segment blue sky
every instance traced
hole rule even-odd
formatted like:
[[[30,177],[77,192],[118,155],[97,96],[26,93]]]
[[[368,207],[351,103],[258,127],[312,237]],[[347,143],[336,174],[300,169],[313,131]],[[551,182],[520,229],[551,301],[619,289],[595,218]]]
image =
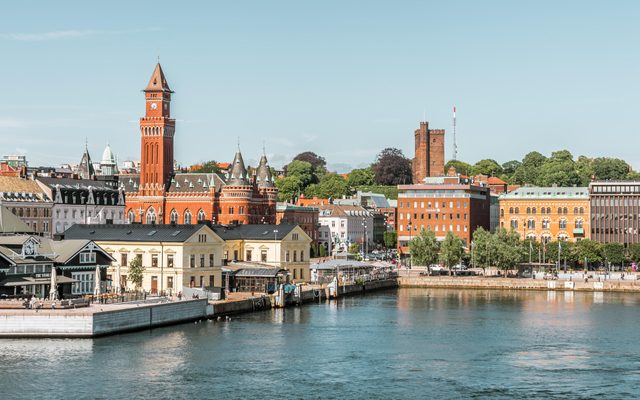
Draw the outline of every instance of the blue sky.
[[[120,160],[139,158],[138,119],[145,109],[142,93],[158,56],[173,91],[172,115],[177,119],[176,157],[183,166],[208,159],[231,161],[239,137],[245,160],[254,165],[265,145],[272,164],[279,167],[301,151],[312,150],[325,157],[332,168],[341,171],[370,164],[383,147],[397,147],[413,157],[413,134],[424,114],[433,128],[447,129],[447,158],[451,153],[451,108],[458,105],[458,158],[470,162],[489,157],[501,162],[520,158],[531,149],[545,153],[566,148],[576,155],[620,157],[640,168],[638,149],[639,66],[640,2],[536,1],[322,1],[145,2],[27,1],[5,3],[0,18],[0,66],[3,96],[0,100],[0,154],[26,153],[31,165],[52,165],[79,161],[86,136],[93,159],[99,158],[108,141]]]

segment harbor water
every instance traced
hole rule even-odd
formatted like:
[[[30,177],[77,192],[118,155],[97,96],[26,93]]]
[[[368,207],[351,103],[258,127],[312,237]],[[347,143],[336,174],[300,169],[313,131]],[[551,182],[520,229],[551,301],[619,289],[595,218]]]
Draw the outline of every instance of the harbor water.
[[[629,293],[590,293],[523,291],[424,289],[397,289],[297,307],[236,316],[227,321],[193,323],[95,339],[0,340],[0,393],[4,399],[68,398],[73,399],[176,399],[222,398],[228,399],[281,398],[411,399],[416,398],[636,398],[640,396],[640,295]]]

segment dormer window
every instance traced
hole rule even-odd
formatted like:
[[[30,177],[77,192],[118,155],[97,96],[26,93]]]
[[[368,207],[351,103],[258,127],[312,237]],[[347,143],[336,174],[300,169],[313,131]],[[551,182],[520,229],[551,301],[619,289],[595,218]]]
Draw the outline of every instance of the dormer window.
[[[96,262],[96,253],[91,252],[89,253],[81,253],[80,256],[80,263],[83,264],[95,264]]]

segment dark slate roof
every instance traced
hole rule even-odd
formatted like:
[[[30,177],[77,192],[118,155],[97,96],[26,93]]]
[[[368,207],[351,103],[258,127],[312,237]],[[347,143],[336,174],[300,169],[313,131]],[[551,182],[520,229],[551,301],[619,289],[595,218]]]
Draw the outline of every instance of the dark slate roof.
[[[169,192],[179,193],[198,192],[209,192],[212,186],[214,187],[216,192],[220,191],[226,182],[217,174],[213,173],[178,173],[171,179],[171,183],[169,188]]]
[[[256,224],[246,225],[241,225],[230,226],[218,225],[211,226],[214,232],[224,240],[281,240],[293,230],[298,225],[288,224],[282,224],[278,225],[268,224]],[[273,231],[277,229],[277,233]]]
[[[125,192],[130,193],[134,193],[139,191],[139,174],[121,174],[119,178],[119,182],[120,188],[122,188]]]
[[[202,228],[205,224],[173,225],[122,224],[106,225],[91,225],[77,224],[72,226],[64,232],[64,239],[87,239],[95,241],[120,241],[143,242],[184,242]]]
[[[101,181],[82,179],[56,178],[44,177],[35,178],[50,188],[55,188],[58,186],[62,189],[69,189],[76,190],[87,189],[90,187],[95,191],[103,191],[114,192],[117,194],[117,190],[107,185],[104,181]]]

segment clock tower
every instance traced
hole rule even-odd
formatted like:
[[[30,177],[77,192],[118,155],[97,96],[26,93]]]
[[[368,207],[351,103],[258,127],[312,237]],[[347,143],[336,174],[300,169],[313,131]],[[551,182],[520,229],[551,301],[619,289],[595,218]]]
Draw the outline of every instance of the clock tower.
[[[139,190],[140,196],[163,196],[174,172],[173,166],[174,162],[173,140],[175,131],[175,120],[170,117],[170,104],[172,92],[169,87],[160,64],[158,63],[155,68],[147,86],[143,91],[146,99],[145,116],[140,119],[141,141],[140,175]]]

